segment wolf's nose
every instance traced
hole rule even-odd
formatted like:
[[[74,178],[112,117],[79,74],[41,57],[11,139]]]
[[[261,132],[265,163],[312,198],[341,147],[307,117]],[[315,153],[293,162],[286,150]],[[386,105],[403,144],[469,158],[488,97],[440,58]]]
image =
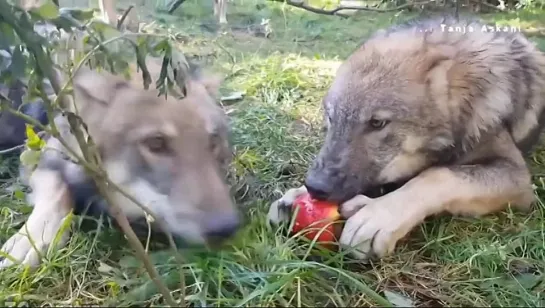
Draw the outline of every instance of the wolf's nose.
[[[312,198],[320,200],[327,200],[331,195],[333,191],[332,186],[328,185],[328,184],[321,180],[315,180],[314,178],[310,177],[306,179],[305,184],[306,187],[308,192]]]
[[[232,236],[239,228],[241,224],[241,220],[238,214],[215,214],[204,219],[204,231],[206,238],[216,240],[221,240],[226,239]]]

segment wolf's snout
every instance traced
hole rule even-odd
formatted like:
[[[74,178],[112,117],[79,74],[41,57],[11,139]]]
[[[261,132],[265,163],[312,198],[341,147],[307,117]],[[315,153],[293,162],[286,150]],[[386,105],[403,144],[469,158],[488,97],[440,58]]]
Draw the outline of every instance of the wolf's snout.
[[[308,176],[305,181],[305,185],[310,196],[315,199],[321,200],[325,200],[329,199],[333,192],[334,188],[328,180],[324,178],[319,178],[312,176]]]
[[[324,168],[322,169],[311,169],[307,175],[305,181],[305,185],[310,196],[315,199],[326,201],[341,203],[352,198],[361,191],[362,183],[361,179],[354,176],[347,176],[344,172],[334,168]]]
[[[204,234],[207,239],[218,240],[223,240],[228,238],[234,235],[238,230],[241,225],[241,220],[238,213],[219,213],[206,217],[203,221],[203,228]]]

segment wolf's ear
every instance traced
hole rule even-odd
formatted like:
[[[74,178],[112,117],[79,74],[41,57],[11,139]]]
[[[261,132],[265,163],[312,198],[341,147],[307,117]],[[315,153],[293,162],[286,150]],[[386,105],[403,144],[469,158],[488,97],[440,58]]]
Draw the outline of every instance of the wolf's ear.
[[[188,94],[193,92],[194,93],[198,93],[200,89],[204,88],[210,97],[217,98],[219,95],[219,89],[224,79],[217,75],[211,74],[200,74],[197,76],[192,76],[186,80],[185,84]]]
[[[224,80],[223,78],[218,75],[210,73],[192,61],[188,61],[188,73],[189,77],[185,79],[187,80],[185,85],[189,93],[194,82],[198,83],[205,88],[208,93],[213,97],[217,97],[219,94],[219,89]]]
[[[74,96],[75,105],[78,114],[82,117],[83,121],[89,125],[100,127],[100,123],[105,119],[112,103],[117,98],[114,96],[118,95],[120,87],[129,87],[128,83],[124,80],[120,78],[104,72],[99,72],[85,68],[77,73],[73,80]]]
[[[463,93],[457,93],[460,91],[465,91],[473,86],[469,84],[467,77],[471,69],[466,63],[460,62],[456,57],[453,51],[445,48],[438,47],[428,50],[427,58],[422,62],[421,67],[425,70],[420,70],[421,74],[421,82],[427,84],[428,88],[429,94],[433,100],[447,102],[453,98],[465,97]],[[442,104],[446,106],[447,104]]]
[[[205,75],[200,78],[199,82],[201,82],[206,89],[210,94],[211,96],[215,97],[219,95],[219,88],[220,88],[223,81],[223,78],[217,75]]]
[[[452,60],[454,55],[452,52],[445,47],[437,46],[433,47],[428,47],[421,61],[419,61],[419,71],[422,73],[421,78],[425,81],[432,79],[437,79],[438,75],[444,75],[440,77],[442,79],[446,78],[446,75],[451,66],[454,64]]]
[[[118,77],[112,75],[106,72],[99,72],[86,68],[81,68],[74,78],[73,85],[76,102],[78,108],[85,108],[90,107],[91,104],[99,104],[104,106],[108,106],[114,98],[120,88],[127,87],[129,86],[128,82]]]

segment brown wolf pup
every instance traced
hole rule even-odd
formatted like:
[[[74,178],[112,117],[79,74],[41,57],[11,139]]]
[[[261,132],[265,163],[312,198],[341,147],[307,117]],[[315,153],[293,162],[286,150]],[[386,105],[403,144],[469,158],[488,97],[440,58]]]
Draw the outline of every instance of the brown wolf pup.
[[[314,197],[341,203],[341,211],[347,221],[340,239],[340,244],[353,248],[355,256],[364,259],[374,256],[380,257],[391,253],[399,240],[427,217],[444,212],[455,214],[478,216],[502,210],[509,204],[528,210],[534,198],[530,175],[523,156],[537,142],[545,120],[545,56],[515,28],[491,27],[472,20],[457,21],[448,18],[417,21],[379,31],[359,47],[340,67],[323,103],[328,129],[324,144],[308,173],[303,187],[291,189],[271,206],[268,218],[277,223],[286,218],[286,213],[296,196],[307,191]],[[368,194],[376,188],[391,183],[401,186],[396,190],[374,198]]]
[[[174,235],[196,243],[221,242],[235,233],[241,225],[239,213],[232,201],[228,187],[224,180],[226,168],[232,158],[228,140],[228,125],[226,115],[215,102],[220,80],[212,76],[197,76],[186,81],[187,94],[182,100],[171,96],[159,96],[156,90],[144,90],[138,73],[133,73],[134,80],[126,80],[117,76],[90,70],[82,70],[74,79],[75,102],[79,113],[99,150],[104,167],[112,181],[153,212],[158,219],[152,226],[160,231],[159,225]],[[34,209],[24,226],[3,245],[1,251],[12,256],[0,261],[0,267],[5,267],[19,262],[34,266],[41,261],[40,255],[46,252],[70,211],[80,214],[89,206],[87,213],[102,214],[107,208],[84,169],[67,158],[71,156],[56,138],[49,138],[36,169],[30,173],[29,182],[32,193],[29,197]],[[115,201],[131,221],[137,221],[145,216],[143,211],[134,203],[117,191],[112,191]],[[73,149],[79,149],[64,117],[60,114],[55,120],[63,137]],[[150,62],[148,66],[153,79],[159,76],[160,66]],[[60,245],[66,244],[69,235],[64,233]]]

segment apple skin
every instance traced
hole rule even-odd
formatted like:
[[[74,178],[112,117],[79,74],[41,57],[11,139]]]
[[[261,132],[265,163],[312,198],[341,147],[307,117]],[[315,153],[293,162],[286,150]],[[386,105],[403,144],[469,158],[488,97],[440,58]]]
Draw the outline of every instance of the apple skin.
[[[335,242],[339,237],[343,227],[338,223],[330,223],[340,219],[339,207],[337,204],[325,201],[322,201],[311,198],[310,194],[306,193],[297,197],[294,201],[292,210],[295,212],[298,207],[292,230],[295,233],[302,231],[308,227],[313,230],[304,232],[303,235],[310,240],[313,240],[319,232],[320,234],[316,242]],[[326,226],[325,230],[321,230]]]

